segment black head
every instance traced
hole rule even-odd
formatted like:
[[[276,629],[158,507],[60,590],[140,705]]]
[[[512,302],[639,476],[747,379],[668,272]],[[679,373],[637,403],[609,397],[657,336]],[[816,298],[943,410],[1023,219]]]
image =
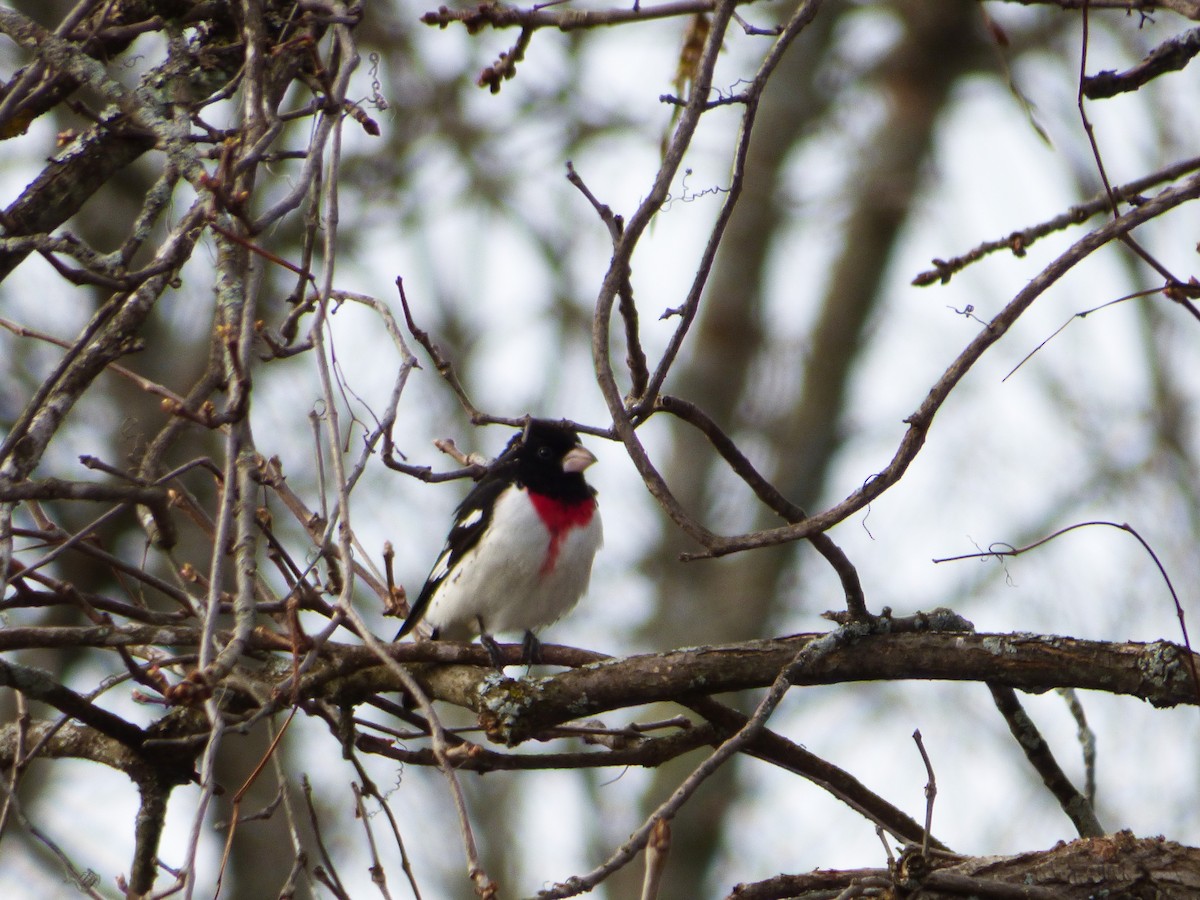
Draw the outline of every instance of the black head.
[[[578,434],[574,429],[553,420],[532,419],[522,434],[511,440],[502,457],[510,461],[518,481],[535,492],[560,496],[564,499],[581,499],[592,496],[592,491],[584,479],[583,472],[596,458],[581,445]]]

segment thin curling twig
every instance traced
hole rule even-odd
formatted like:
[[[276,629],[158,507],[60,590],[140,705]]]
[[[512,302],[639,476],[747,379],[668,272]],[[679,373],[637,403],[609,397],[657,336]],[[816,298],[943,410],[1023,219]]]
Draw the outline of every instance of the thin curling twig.
[[[953,557],[933,559],[934,563],[950,562],[965,559],[992,556],[1018,556],[1078,529],[1097,526],[1107,526],[1126,532],[1138,541],[1154,563],[1172,598],[1180,627],[1184,645],[1188,651],[1187,655],[1188,665],[1197,699],[1200,700],[1200,674],[1193,654],[1186,622],[1186,617],[1182,603],[1166,568],[1154,550],[1138,531],[1128,524],[1101,520],[1096,520],[1072,524],[1021,548],[1014,548],[1010,545],[994,546],[985,552],[968,554]]]

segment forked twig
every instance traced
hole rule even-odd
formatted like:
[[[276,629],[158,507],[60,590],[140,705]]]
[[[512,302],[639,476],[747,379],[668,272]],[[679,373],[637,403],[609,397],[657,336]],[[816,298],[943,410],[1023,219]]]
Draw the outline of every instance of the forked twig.
[[[1023,708],[1013,688],[992,684],[988,684],[994,703],[1005,719],[1013,736],[1026,757],[1041,777],[1046,786],[1059,802],[1063,810],[1074,824],[1080,837],[1099,837],[1106,834],[1089,799],[1078,791],[1057,762],[1048,744]]]

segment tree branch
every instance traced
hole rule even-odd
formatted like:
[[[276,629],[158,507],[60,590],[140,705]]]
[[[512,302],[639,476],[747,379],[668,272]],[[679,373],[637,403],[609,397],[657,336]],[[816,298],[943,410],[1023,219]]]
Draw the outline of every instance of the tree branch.
[[[1127,234],[1140,225],[1200,196],[1200,175],[1194,175],[1178,186],[1166,188],[1154,197],[1089,233],[1039,273],[985,327],[956,358],[933,386],[917,410],[904,420],[909,426],[889,464],[841,502],[823,512],[796,524],[726,537],[713,537],[703,553],[691,554],[689,558],[714,557],[798,540],[831,527],[864,507],[899,481],[922,448],[934,417],[950,394],[988,348],[998,341],[1032,304],[1075,265],[1106,244]]]
[[[1176,36],[1156,47],[1138,64],[1123,72],[1105,71],[1082,79],[1082,94],[1089,99],[1101,99],[1113,97],[1119,93],[1134,91],[1155,78],[1168,72],[1182,70],[1200,51],[1200,27]]]
[[[1107,833],[1101,825],[1091,802],[1075,788],[1061,768],[1045,740],[1022,706],[1013,688],[989,684],[994,703],[1005,719],[1013,736],[1027,758],[1073,823],[1081,837],[1099,837]]]

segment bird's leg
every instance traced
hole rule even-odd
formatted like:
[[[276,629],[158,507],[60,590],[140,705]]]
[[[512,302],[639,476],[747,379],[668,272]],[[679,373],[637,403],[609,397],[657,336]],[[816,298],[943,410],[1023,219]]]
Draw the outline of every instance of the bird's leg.
[[[531,630],[526,630],[522,644],[522,653],[521,662],[527,666],[541,663],[541,643]]]
[[[497,670],[502,672],[504,668],[504,664],[503,653],[499,645],[487,631],[482,618],[477,616],[476,619],[480,632],[480,642],[486,650],[493,665]]]
[[[480,642],[486,650],[495,669],[502,672],[505,666],[504,656],[500,646],[491,635],[484,633],[480,637]]]

